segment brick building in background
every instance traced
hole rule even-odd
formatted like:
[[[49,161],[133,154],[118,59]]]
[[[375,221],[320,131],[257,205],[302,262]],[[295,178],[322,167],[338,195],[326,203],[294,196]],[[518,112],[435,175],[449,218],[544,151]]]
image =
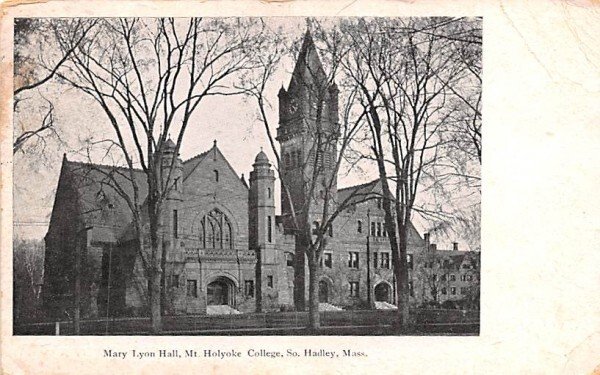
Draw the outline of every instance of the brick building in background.
[[[289,225],[290,207],[282,196],[282,215],[275,215],[275,173],[265,153],[258,153],[247,181],[232,168],[215,143],[211,149],[188,160],[175,159],[175,185],[164,207],[162,242],[166,255],[164,262],[165,310],[171,314],[231,313],[278,310],[298,305],[298,299],[308,298],[307,266],[303,255],[295,252],[295,236]],[[131,215],[125,200],[108,185],[108,178],[118,181],[124,194],[133,194],[128,169],[69,161],[64,157],[47,237],[43,295],[45,309],[51,315],[61,315],[73,307],[75,277],[79,275],[83,316],[127,315],[144,313],[147,299],[147,281],[136,250]],[[389,242],[384,227],[384,213],[381,207],[381,184],[377,181],[341,189],[333,187],[338,202],[356,193],[372,199],[353,202],[337,217],[328,234],[319,277],[319,299],[324,308],[389,308],[397,302]],[[426,301],[479,300],[479,253],[438,250],[412,226],[409,238],[409,261],[412,303],[418,305]],[[280,124],[278,135],[283,161],[281,176],[291,188],[295,204],[303,204],[301,190],[294,190],[304,182],[296,162],[311,151],[310,138],[306,137],[306,113],[312,110],[299,82],[315,79],[310,74],[324,74],[312,39],[307,32],[288,90],[280,90]],[[337,87],[328,87],[325,123],[333,128],[337,122]],[[136,169],[133,177],[138,181],[140,201],[146,196],[144,172]],[[176,145],[169,139],[164,145],[164,166],[171,162]],[[335,147],[330,158],[336,160]]]

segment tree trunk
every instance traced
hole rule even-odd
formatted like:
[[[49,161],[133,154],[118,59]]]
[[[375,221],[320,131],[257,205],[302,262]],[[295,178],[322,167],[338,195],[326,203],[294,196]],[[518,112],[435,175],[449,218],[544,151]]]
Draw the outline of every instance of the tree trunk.
[[[398,299],[398,313],[397,322],[399,330],[402,331],[406,329],[409,323],[409,305],[410,293],[408,281],[407,250],[407,230],[406,225],[399,229],[398,248],[398,252],[399,258],[395,265],[394,264],[396,274]]]
[[[149,278],[150,312],[153,333],[158,333],[162,330],[161,297],[161,253],[160,249],[162,244],[159,243],[160,223],[160,211],[157,206],[156,197],[156,191],[150,186],[149,191],[148,208],[150,227],[150,238],[151,254]]]
[[[309,274],[309,329],[319,330],[320,326],[319,303],[318,276],[318,266],[317,257],[314,250],[308,254]]]

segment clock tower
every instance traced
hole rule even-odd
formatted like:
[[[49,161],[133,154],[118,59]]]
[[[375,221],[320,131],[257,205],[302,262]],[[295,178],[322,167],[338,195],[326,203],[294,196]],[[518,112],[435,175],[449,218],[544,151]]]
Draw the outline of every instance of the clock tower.
[[[308,188],[316,176],[316,182],[313,197],[318,197],[329,184],[330,180],[334,178],[331,194],[335,196],[337,189],[335,178],[335,166],[337,158],[338,120],[338,89],[332,79],[326,75],[310,32],[306,31],[287,92],[282,86],[279,92],[279,125],[276,138],[279,142],[282,161],[281,172],[282,184],[286,185],[291,194],[296,214],[304,213],[308,197]],[[281,203],[284,229],[294,228],[291,222],[291,207],[282,185]],[[309,214],[321,212],[318,205],[312,204]]]
[[[306,240],[295,231],[292,215],[292,208],[285,190],[287,188],[290,194],[296,216],[301,223],[312,223],[319,220],[324,195],[327,190],[335,202],[337,191],[336,171],[338,128],[338,90],[336,84],[325,73],[309,30],[307,30],[296,63],[288,89],[281,88],[279,92],[279,126],[277,130],[277,140],[280,144],[281,163],[280,168],[282,220],[284,230],[289,234],[296,234],[296,250],[294,262],[294,298],[297,310],[303,310],[305,302],[306,271],[304,250],[306,246]]]

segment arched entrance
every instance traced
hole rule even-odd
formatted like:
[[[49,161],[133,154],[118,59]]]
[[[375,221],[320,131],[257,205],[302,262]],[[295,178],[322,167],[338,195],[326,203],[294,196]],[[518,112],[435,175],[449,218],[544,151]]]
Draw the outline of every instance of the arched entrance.
[[[390,285],[384,282],[382,282],[375,286],[374,292],[375,296],[375,301],[380,302],[386,302],[390,303]]]
[[[328,301],[328,284],[325,280],[321,280],[319,283],[319,294],[318,292],[319,298],[319,302],[322,303],[327,303]]]
[[[207,285],[207,305],[227,305],[234,306],[234,283],[229,279],[225,277],[219,277]]]

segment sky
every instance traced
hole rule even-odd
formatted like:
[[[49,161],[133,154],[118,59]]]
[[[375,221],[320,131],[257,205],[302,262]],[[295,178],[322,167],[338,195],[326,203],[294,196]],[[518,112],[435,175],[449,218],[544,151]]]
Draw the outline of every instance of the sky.
[[[46,145],[44,161],[18,152],[14,159],[14,206],[15,236],[28,239],[42,239],[45,235],[54,200],[63,154],[70,160],[85,160],[84,156],[77,153],[83,140],[89,137],[99,139],[112,132],[106,117],[97,104],[77,91],[51,82],[41,89],[40,94],[54,102],[57,126],[62,142],[49,140]],[[271,161],[275,160],[262,123],[258,119],[257,107],[253,101],[241,96],[207,97],[192,117],[180,151],[181,159],[186,160],[212,147],[214,141],[237,173],[248,177],[256,154],[262,149],[266,152]],[[280,66],[267,86],[265,96],[272,106],[267,115],[274,128],[278,122],[277,93],[282,86],[287,88],[294,65],[293,57],[287,56],[280,61]],[[306,28],[306,19],[287,17],[267,19],[267,26],[283,34],[291,40],[301,41]],[[338,186],[343,187],[366,182],[378,177],[375,168],[367,166],[362,172],[339,176]],[[26,108],[16,117],[15,126],[35,120],[42,110],[38,106],[41,101],[33,99],[22,108]],[[428,225],[415,218],[415,224],[422,234]],[[276,195],[279,196],[279,187],[276,183]],[[460,239],[450,239],[445,242],[451,242]]]

